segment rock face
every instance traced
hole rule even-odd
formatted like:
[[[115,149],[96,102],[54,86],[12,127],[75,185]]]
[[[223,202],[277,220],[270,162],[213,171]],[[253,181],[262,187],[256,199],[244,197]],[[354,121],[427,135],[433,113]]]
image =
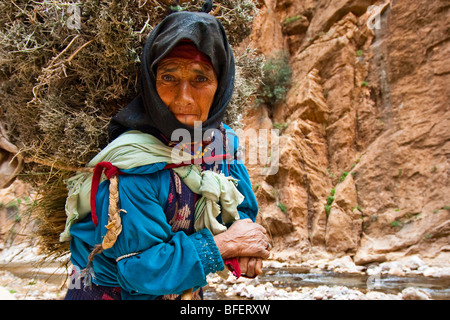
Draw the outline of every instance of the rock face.
[[[427,1],[311,0],[300,1],[284,0],[264,0],[252,37],[254,45],[268,57],[280,48],[289,51],[294,80],[285,100],[268,113],[264,105],[250,111],[245,121],[247,130],[283,126],[279,142],[279,169],[276,175],[261,175],[257,166],[248,166],[260,205],[260,221],[271,233],[275,246],[275,254],[292,259],[305,260],[312,255],[351,255],[358,264],[383,261],[413,254],[427,259],[448,258],[450,238],[450,124],[449,99],[450,68],[448,62],[450,54],[450,6],[446,0]]]

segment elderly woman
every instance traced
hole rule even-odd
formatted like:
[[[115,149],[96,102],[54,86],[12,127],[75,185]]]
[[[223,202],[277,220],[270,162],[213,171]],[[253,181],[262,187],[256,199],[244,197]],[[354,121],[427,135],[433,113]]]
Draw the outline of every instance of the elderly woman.
[[[269,256],[270,245],[264,228],[254,222],[258,209],[245,166],[234,158],[238,145],[237,138],[231,129],[221,122],[233,90],[234,76],[234,59],[223,28],[219,21],[207,13],[180,12],[169,15],[152,31],[144,47],[141,69],[141,94],[112,119],[108,132],[113,141],[87,165],[95,168],[94,174],[83,174],[68,182],[71,189],[66,206],[69,216],[66,226],[71,239],[71,261],[81,273],[75,272],[72,277],[81,277],[82,283],[69,289],[65,299],[142,299],[179,298],[182,293],[192,289],[196,298],[202,298],[201,288],[206,285],[206,275],[224,270],[228,264],[230,269],[252,278],[262,273],[262,260]],[[192,141],[178,141],[177,129],[190,134]],[[89,184],[89,195],[82,187]],[[103,169],[108,180],[102,176]]]

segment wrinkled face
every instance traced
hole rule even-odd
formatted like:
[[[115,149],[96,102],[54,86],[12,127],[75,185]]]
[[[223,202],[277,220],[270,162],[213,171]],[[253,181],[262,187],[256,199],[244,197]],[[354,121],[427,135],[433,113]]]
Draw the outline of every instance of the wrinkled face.
[[[195,121],[199,121],[203,122],[207,120],[209,111],[213,102],[218,83],[215,73],[212,67],[206,63],[182,58],[170,58],[164,60],[158,64],[156,79],[156,89],[160,97],[165,104],[180,122],[193,127]]]

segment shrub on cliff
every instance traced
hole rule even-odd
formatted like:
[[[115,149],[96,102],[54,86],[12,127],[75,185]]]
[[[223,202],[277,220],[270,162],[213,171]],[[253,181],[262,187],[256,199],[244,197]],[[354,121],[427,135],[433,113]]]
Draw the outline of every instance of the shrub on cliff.
[[[276,53],[266,61],[263,67],[263,76],[261,80],[262,83],[258,91],[257,100],[258,104],[265,103],[271,111],[278,104],[284,102],[288,91],[291,85],[292,75],[292,70],[289,63],[289,56],[287,52],[283,51]]]

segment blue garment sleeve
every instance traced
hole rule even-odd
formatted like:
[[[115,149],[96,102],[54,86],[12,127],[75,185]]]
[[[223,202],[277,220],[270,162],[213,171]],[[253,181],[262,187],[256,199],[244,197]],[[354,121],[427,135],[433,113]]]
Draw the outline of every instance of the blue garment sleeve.
[[[105,256],[115,259],[131,254],[136,254],[120,259],[117,264],[117,280],[123,291],[131,297],[139,298],[143,295],[149,295],[154,297],[167,294],[180,294],[185,290],[191,288],[195,289],[206,285],[206,274],[224,269],[224,265],[219,251],[210,232],[206,229],[188,236],[182,231],[172,232],[163,209],[167,201],[170,179],[168,170],[162,170],[149,175],[136,175],[128,174],[119,177],[120,208],[127,212],[121,213],[122,223],[122,231],[113,247],[102,252]],[[109,180],[100,185],[97,195],[96,207],[99,214],[99,225],[96,229],[96,240],[98,244],[106,233],[107,215],[109,204]]]
[[[234,159],[230,161],[223,166],[224,174],[229,175],[238,180],[238,184],[237,188],[244,197],[245,197],[243,201],[238,207],[238,211],[241,219],[245,219],[248,218],[255,222],[258,211],[258,206],[256,198],[252,189],[250,178],[247,170],[242,160],[238,159],[236,154],[239,146],[239,140],[237,134],[228,126],[224,124],[224,128],[226,129],[227,137],[229,143],[229,147]]]
[[[235,163],[230,165],[230,173],[232,177],[238,179],[238,183],[237,188],[244,197],[243,202],[238,206],[238,210],[240,218],[244,219],[248,218],[255,222],[258,211],[258,206],[256,198],[252,189],[250,179],[246,168],[243,164]]]

